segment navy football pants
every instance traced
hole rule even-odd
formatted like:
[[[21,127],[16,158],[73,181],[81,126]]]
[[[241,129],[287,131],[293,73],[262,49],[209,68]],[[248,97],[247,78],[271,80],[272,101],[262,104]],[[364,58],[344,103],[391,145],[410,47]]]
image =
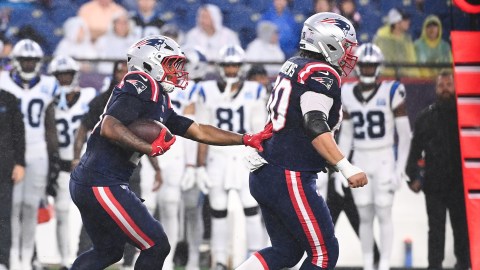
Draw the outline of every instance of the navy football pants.
[[[329,210],[323,198],[317,195],[315,183],[317,173],[309,172],[299,172],[291,171],[269,164],[267,164],[250,174],[250,189],[253,196],[258,202],[261,208],[266,227],[272,243],[272,247],[266,248],[258,252],[257,256],[267,270],[277,270],[296,265],[306,250],[308,256],[302,265],[300,269],[333,269],[337,263],[339,249],[337,240],[334,234],[334,227]]]
[[[73,264],[72,269],[102,269],[120,260],[123,255],[124,245],[128,242],[143,251],[136,263],[141,263],[142,253],[162,264],[170,249],[167,237],[160,223],[153,218],[139,198],[125,185],[120,185],[101,187],[92,187],[80,185],[70,180],[70,191],[73,201],[79,209],[85,228],[93,243],[93,249],[82,254]],[[144,269],[162,269],[151,264],[151,268],[141,268]]]

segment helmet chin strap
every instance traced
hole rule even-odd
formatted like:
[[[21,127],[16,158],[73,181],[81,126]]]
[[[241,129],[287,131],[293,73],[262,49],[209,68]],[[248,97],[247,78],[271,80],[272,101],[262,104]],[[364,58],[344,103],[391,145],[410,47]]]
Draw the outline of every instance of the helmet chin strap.
[[[162,82],[160,83],[162,87],[164,92],[166,93],[170,93],[174,91],[176,87],[173,84],[165,82]]]
[[[234,94],[233,92],[232,94],[232,86],[239,81],[239,78],[237,77],[227,77],[229,78],[225,78],[226,85],[223,94],[222,94],[225,100],[229,100]]]
[[[360,78],[359,78],[361,83],[369,85],[370,84],[374,84],[376,81],[376,77],[374,76],[360,76]]]

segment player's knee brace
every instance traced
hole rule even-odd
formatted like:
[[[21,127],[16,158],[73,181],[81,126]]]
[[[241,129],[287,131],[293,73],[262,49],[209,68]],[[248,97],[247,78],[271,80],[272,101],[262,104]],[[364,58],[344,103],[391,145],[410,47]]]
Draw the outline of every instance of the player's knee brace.
[[[211,216],[214,218],[226,218],[228,213],[228,211],[226,210],[216,210],[212,209],[211,212]]]
[[[162,244],[157,244],[150,248],[145,250],[142,250],[135,264],[135,270],[155,270],[162,269],[164,261],[171,249],[170,243],[164,241],[160,243]]]
[[[244,212],[245,216],[254,216],[258,214],[259,212],[259,206],[253,206],[255,207],[244,208]]]

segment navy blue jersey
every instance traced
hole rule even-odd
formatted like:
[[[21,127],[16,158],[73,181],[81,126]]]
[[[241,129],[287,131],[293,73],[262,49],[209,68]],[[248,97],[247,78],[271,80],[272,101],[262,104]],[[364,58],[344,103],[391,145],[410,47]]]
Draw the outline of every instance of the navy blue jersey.
[[[182,136],[194,121],[176,114],[172,108],[169,96],[162,91],[161,85],[154,80],[151,76],[143,72],[137,71],[127,73],[119,85],[115,87],[105,108],[104,115],[109,115],[114,117],[120,121],[126,126],[135,120],[140,118],[153,119],[161,122],[165,124],[173,134]],[[108,186],[120,184],[127,184],[130,177],[140,158],[140,154],[122,147],[106,138],[101,136],[101,124],[103,120],[103,115],[101,121],[96,125],[87,143],[87,149],[80,162],[72,174],[72,180],[80,184],[95,186]]]
[[[327,64],[313,59],[298,57],[293,57],[286,61],[282,67],[277,77],[275,85],[268,102],[269,121],[273,123],[273,137],[264,143],[264,150],[261,154],[269,163],[280,166],[286,169],[294,171],[306,171],[319,172],[325,165],[325,161],[317,152],[311,143],[312,139],[307,136],[303,126],[303,114],[301,108],[300,99],[302,95],[310,91],[322,94],[332,99],[333,103],[329,112],[327,122],[332,130],[337,128],[342,117],[341,110],[341,97],[340,86],[341,80],[336,70]]]

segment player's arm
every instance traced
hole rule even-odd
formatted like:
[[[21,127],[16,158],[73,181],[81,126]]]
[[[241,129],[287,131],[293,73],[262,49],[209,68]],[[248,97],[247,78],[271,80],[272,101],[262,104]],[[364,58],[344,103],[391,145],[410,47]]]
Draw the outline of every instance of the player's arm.
[[[119,120],[113,116],[109,115],[105,115],[102,121],[100,135],[106,138],[119,144],[124,147],[135,151],[140,153],[149,155],[152,151],[152,146],[148,143],[135,135]]]
[[[74,142],[73,146],[74,150],[72,162],[72,170],[78,165],[80,158],[81,153],[83,146],[87,139],[87,137],[88,131],[86,126],[82,122],[77,130],[74,138]]]
[[[333,99],[321,93],[308,91],[301,96],[301,105],[303,116],[303,125],[306,133],[312,140],[312,145],[321,156],[324,157],[327,162],[335,166],[345,177],[348,181],[350,187],[361,187],[368,183],[365,173],[357,167],[352,165],[345,157],[340,150],[334,139],[333,135],[327,122],[328,118],[328,114],[333,104]]]
[[[51,103],[50,103],[46,110],[45,123],[45,134],[47,145],[47,150],[49,154],[50,155],[54,154],[58,154],[58,141],[56,125],[55,118],[55,103],[53,102]]]
[[[403,181],[407,178],[405,171],[408,154],[410,148],[411,138],[411,130],[407,112],[406,99],[405,100],[406,94],[405,88],[403,84],[399,84],[396,90],[392,99],[392,105],[395,121],[395,126],[398,136],[398,144],[397,148],[398,150],[396,166],[395,172],[398,182]]]

